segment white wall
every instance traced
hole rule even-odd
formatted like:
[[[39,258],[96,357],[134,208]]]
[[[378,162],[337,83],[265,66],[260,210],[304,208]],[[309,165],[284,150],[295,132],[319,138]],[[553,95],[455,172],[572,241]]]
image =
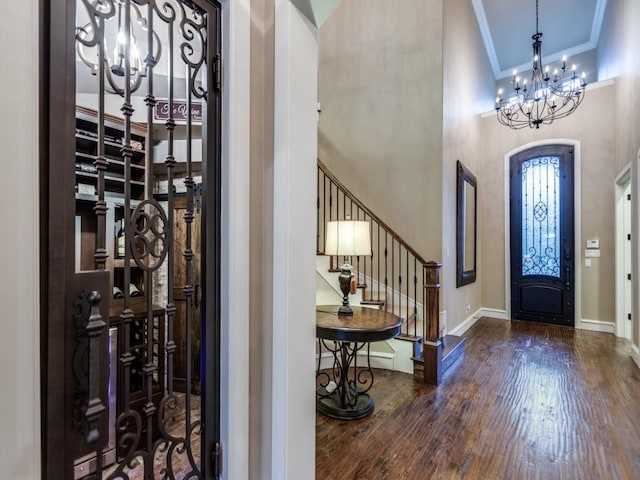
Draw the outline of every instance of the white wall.
[[[222,162],[223,185],[222,218],[221,313],[222,317],[221,334],[221,434],[224,447],[223,479],[243,480],[248,479],[249,424],[248,400],[249,394],[249,370],[246,346],[246,335],[249,323],[249,307],[246,299],[249,281],[249,135],[249,55],[250,9],[248,0],[226,0],[223,4],[223,57],[225,62],[223,87]]]
[[[273,272],[273,362],[272,427],[271,444],[272,452],[271,479],[314,479],[315,467],[315,367],[314,363],[315,339],[315,222],[317,137],[316,111],[318,40],[316,27],[287,0],[275,0],[274,163]]]
[[[0,140],[3,172],[0,176],[0,190],[2,197],[0,204],[0,221],[3,226],[0,238],[0,303],[2,310],[0,344],[0,377],[3,391],[0,397],[0,423],[2,430],[0,437],[0,466],[3,478],[35,479],[40,477],[39,303],[38,220],[38,8],[38,0],[26,0],[22,2],[0,2],[0,44],[5,45],[0,54],[0,61],[5,67],[5,74],[0,77],[0,96],[4,113],[0,119]]]

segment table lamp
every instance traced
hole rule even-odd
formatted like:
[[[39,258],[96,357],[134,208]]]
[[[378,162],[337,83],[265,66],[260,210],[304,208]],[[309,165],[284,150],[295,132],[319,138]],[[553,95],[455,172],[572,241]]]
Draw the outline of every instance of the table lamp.
[[[349,299],[350,285],[353,268],[346,257],[364,255],[371,256],[370,227],[368,221],[360,221],[344,220],[342,221],[331,221],[327,223],[325,246],[325,255],[345,256],[339,277],[340,288],[343,294],[343,302],[338,311],[338,315],[344,315],[348,316],[353,315],[353,311],[349,305]]]

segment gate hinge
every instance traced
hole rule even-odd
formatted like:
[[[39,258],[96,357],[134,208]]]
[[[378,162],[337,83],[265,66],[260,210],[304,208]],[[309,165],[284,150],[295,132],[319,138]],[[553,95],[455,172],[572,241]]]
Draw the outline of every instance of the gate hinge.
[[[222,91],[222,58],[220,54],[216,54],[214,58],[213,65],[213,71],[214,77],[215,87],[217,91]]]
[[[629,312],[627,316],[628,320],[631,320],[632,318],[632,314],[630,313]]]
[[[223,462],[222,451],[223,453],[222,444],[217,441],[212,452],[212,460],[213,464],[214,478],[217,479],[221,478],[223,470]]]
[[[627,234],[627,240],[630,241],[631,239],[631,234],[629,234],[631,233]]]
[[[631,273],[628,273],[627,275],[627,279],[630,280],[632,279],[632,277]]]
[[[630,202],[631,198],[631,194],[627,194],[627,200],[629,200]]]

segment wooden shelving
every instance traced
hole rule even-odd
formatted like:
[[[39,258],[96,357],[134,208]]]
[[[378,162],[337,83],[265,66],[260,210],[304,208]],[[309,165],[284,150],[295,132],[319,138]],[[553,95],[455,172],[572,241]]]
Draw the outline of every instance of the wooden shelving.
[[[117,235],[125,215],[126,167],[122,154],[124,125],[121,119],[106,115],[103,145],[107,166],[104,176],[104,197],[107,207],[105,218],[105,247],[108,255],[105,266],[110,278],[109,307],[109,327],[117,330],[116,352],[120,355],[125,345],[129,344],[129,352],[135,357],[128,372],[128,382],[123,382],[126,371],[119,361],[109,373],[117,377],[117,413],[122,412],[127,401],[130,408],[143,413],[146,397],[143,368],[148,361],[148,342],[151,337],[152,360],[159,368],[153,376],[152,397],[157,407],[165,389],[164,380],[165,365],[160,359],[165,340],[164,308],[154,306],[151,313],[147,312],[147,296],[152,294],[146,291],[147,273],[131,258],[129,265],[130,282],[139,295],[130,297],[129,307],[134,316],[128,328],[124,328],[120,317],[124,307],[124,298],[115,298],[116,288],[123,292],[130,287],[125,284],[125,259],[118,256]],[[94,163],[99,152],[98,121],[96,111],[77,106],[76,114],[75,191],[76,219],[76,270],[95,270],[95,257],[98,222],[94,208],[98,199],[99,179],[98,171]],[[131,143],[133,154],[130,162],[129,185],[131,213],[147,196],[146,128],[134,123],[131,128]]]
[[[77,270],[91,270],[95,268],[93,254],[95,247],[96,222],[93,208],[97,200],[99,175],[94,163],[98,154],[99,139],[97,113],[87,108],[77,106],[76,115],[76,151],[75,155],[76,201],[76,229],[79,236],[77,263]],[[122,154],[123,133],[124,125],[122,119],[106,115],[104,133],[104,155],[107,161],[107,168],[104,175],[104,196],[107,204],[106,223],[106,248],[109,256],[105,266],[110,272],[111,288],[116,287],[124,291],[123,279],[124,261],[118,258],[115,243],[118,225],[124,215],[125,175],[125,164]],[[133,123],[131,129],[131,143],[133,153],[130,164],[130,206],[133,210],[146,195],[146,128],[142,125]],[[132,261],[131,266],[131,281],[139,291],[144,292],[144,272]],[[112,298],[111,305],[120,306],[122,302]]]
[[[97,170],[93,163],[98,153],[98,129],[96,113],[91,110],[78,106],[76,114],[76,156],[75,160],[76,176],[76,190],[78,195],[91,195],[97,193],[97,183],[98,177]],[[105,198],[124,198],[125,188],[125,164],[122,154],[123,132],[123,120],[106,115],[104,137],[104,156],[107,161],[107,169],[105,173]],[[131,200],[141,200],[145,198],[146,190],[145,180],[146,174],[146,131],[144,127],[134,123],[131,129],[131,143],[133,154],[131,160],[130,177],[131,195]]]

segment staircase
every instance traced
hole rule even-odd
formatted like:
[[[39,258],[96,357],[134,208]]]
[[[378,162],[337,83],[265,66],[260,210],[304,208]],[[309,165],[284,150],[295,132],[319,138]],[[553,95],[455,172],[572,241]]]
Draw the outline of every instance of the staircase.
[[[402,371],[413,371],[415,376],[428,383],[438,385],[445,370],[463,355],[464,339],[448,335],[444,336],[440,329],[439,294],[439,272],[442,265],[433,261],[427,262],[392,229],[361,202],[318,160],[317,238],[318,274],[335,290],[337,297],[334,303],[340,303],[342,296],[337,282],[338,258],[323,255],[326,223],[330,221],[350,219],[367,221],[370,225],[372,255],[352,257],[349,262],[354,266],[358,293],[350,299],[351,304],[387,309],[400,317],[403,321],[400,334],[392,342],[397,354],[409,357],[396,362],[405,366]]]

